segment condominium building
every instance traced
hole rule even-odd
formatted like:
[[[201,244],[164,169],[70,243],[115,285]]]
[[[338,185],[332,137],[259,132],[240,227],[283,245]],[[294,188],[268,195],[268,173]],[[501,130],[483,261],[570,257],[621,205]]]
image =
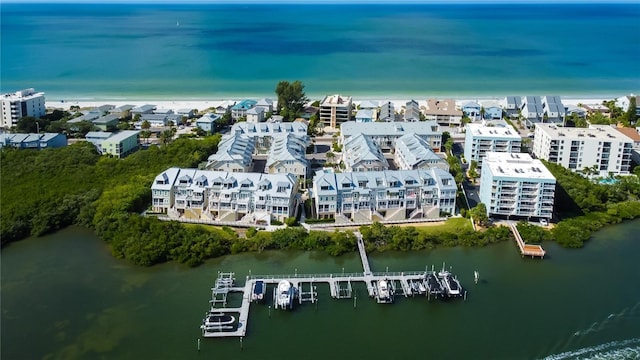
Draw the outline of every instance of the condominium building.
[[[504,107],[505,111],[510,118],[518,118],[520,114],[522,107],[522,96],[507,96],[504,100]]]
[[[426,141],[434,152],[439,152],[442,144],[442,132],[436,121],[404,122],[386,122],[358,123],[351,121],[342,124],[340,134],[340,143],[344,144],[345,140],[352,136],[362,134],[371,138],[381,149],[384,153],[391,152],[395,147],[396,140],[403,135],[413,133]]]
[[[152,191],[152,207],[155,212],[164,213],[176,219],[185,218],[200,220],[224,221],[268,225],[274,220],[284,221],[288,217],[294,217],[298,206],[297,191],[297,180],[293,174],[236,173],[191,169],[169,168],[156,177],[151,187]]]
[[[610,173],[617,174],[629,174],[633,145],[633,140],[610,126],[600,125],[593,125],[588,128],[572,128],[560,127],[554,124],[536,124],[533,145],[533,152],[536,157],[561,165],[573,171],[582,171],[589,169],[588,173],[600,176],[606,176]]]
[[[395,116],[396,116],[395,111],[394,104],[388,101],[383,103],[380,107],[379,120],[385,122],[392,122],[396,121]]]
[[[455,214],[456,183],[450,173],[437,168],[426,170],[410,170],[367,172],[354,172],[336,173],[324,171],[319,171],[313,179],[313,197],[315,201],[315,213],[320,218],[333,218],[340,217],[357,222],[364,221],[397,220],[412,218],[435,218],[440,217],[442,213]]]
[[[339,124],[349,121],[351,117],[352,107],[353,106],[351,97],[344,97],[340,95],[330,95],[332,96],[327,96],[320,102],[319,121],[326,127],[337,128]]]
[[[528,154],[524,153],[517,154],[513,153],[488,152],[485,157],[481,175],[482,179],[479,194],[480,201],[486,205],[487,215],[491,216],[495,215],[528,218],[532,217],[548,219],[552,218],[556,183],[555,178],[540,160],[534,159]]]
[[[46,114],[45,101],[44,92],[36,92],[34,88],[29,88],[11,93],[3,94],[1,100],[1,112],[0,127],[5,128],[10,128],[16,125],[19,119],[26,116],[31,116],[36,118],[40,118]]]
[[[345,167],[345,171],[350,172],[380,171],[388,169],[388,163],[379,147],[374,143],[372,139],[364,135],[360,134],[348,138],[343,145],[343,150],[342,154]]]
[[[306,180],[308,168],[308,162],[306,158],[306,148],[309,143],[309,138],[298,136],[292,133],[287,134],[274,137],[265,166],[265,172],[270,174],[283,173],[288,173],[296,175],[301,181],[303,185]]]
[[[102,149],[103,153],[119,158],[123,158],[137,150],[139,143],[139,131],[131,130],[125,130],[114,134],[102,142]]]
[[[307,124],[302,122],[280,123],[253,123],[241,122],[233,125],[230,131],[230,134],[243,134],[254,139],[255,149],[255,153],[266,153],[270,148],[274,137],[291,134],[307,139]]]
[[[413,122],[420,121],[421,115],[420,117],[421,113],[420,108],[418,102],[414,100],[411,100],[405,104],[404,119],[404,121],[409,122]]]
[[[546,116],[546,121],[544,122],[563,123],[566,113],[565,107],[561,100],[560,96],[543,96],[541,100],[542,100],[542,107],[544,112],[544,116]]]
[[[459,126],[461,123],[463,112],[457,109],[454,99],[446,99],[442,100],[434,99],[428,99],[427,103],[422,112],[427,120],[435,121],[439,124],[445,126]]]
[[[232,133],[223,137],[218,146],[218,151],[209,157],[206,169],[211,170],[231,172],[249,172],[252,167],[252,157],[254,149],[254,139],[244,135],[236,133]]]
[[[539,96],[523,96],[521,102],[520,115],[525,119],[527,127],[533,127],[537,123],[542,122],[545,111],[543,107],[542,100]]]
[[[449,165],[445,159],[434,152],[431,147],[430,144],[420,137],[414,134],[405,134],[405,135],[397,139],[394,155],[394,161],[398,168],[404,170],[426,169],[436,167],[449,172]]]
[[[510,125],[506,123],[501,126],[490,126],[484,123],[470,123],[465,125],[466,135],[465,133],[464,154],[465,158],[468,162],[475,161],[478,163],[478,168],[482,167],[483,158],[487,152],[496,152],[519,153],[521,150],[521,137],[517,131]]]

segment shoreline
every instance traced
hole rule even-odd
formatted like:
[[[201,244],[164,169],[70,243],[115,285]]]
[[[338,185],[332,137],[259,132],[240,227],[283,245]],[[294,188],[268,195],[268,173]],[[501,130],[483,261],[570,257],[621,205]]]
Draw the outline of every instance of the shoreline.
[[[148,104],[154,105],[159,109],[169,109],[173,110],[184,109],[195,109],[202,111],[212,107],[216,107],[226,102],[236,102],[248,99],[258,100],[267,97],[277,103],[277,98],[274,93],[273,96],[254,96],[238,97],[232,96],[224,98],[190,98],[140,97],[124,98],[120,97],[88,98],[75,98],[71,97],[63,99],[45,99],[46,108],[69,110],[71,106],[78,106],[82,108],[96,107],[103,105],[112,105],[116,106],[129,105],[138,106]],[[453,98],[458,106],[466,102],[496,102],[502,105],[507,95],[501,96],[480,95],[476,96],[436,96],[424,95],[414,96],[393,95],[389,96],[352,96],[354,106],[366,101],[374,101],[380,103],[389,101],[396,107],[396,111],[400,110],[409,100],[416,100],[421,106],[426,104],[428,98],[447,99]],[[613,100],[622,95],[614,96],[567,96],[559,95],[564,105],[576,106],[580,103],[589,104],[600,104],[604,101]],[[321,98],[310,98],[310,102],[323,99]],[[340,94],[344,96],[350,95]]]

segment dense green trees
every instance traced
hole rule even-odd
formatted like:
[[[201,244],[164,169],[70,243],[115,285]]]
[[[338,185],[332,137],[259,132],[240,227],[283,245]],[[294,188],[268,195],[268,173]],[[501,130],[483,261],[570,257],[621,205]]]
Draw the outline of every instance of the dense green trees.
[[[278,113],[286,120],[293,120],[301,114],[305,105],[309,100],[305,94],[304,90],[304,86],[302,82],[298,80],[291,83],[287,81],[280,81],[277,85],[275,91],[277,98],[277,107]]]
[[[376,250],[380,251],[389,250],[405,251],[429,249],[439,245],[444,246],[481,246],[511,239],[511,234],[508,228],[502,226],[490,228],[482,232],[475,232],[469,229],[456,232],[444,232],[436,234],[413,227],[386,226],[375,221],[371,226],[362,226],[360,229],[366,247],[368,251]]]
[[[194,167],[216,150],[220,135],[200,140],[178,139],[170,145],[137,152],[124,159],[114,159],[100,156],[91,143],[84,142],[57,149],[48,149],[40,151],[4,149],[0,152],[1,169],[0,184],[2,189],[0,207],[2,219],[0,225],[2,245],[32,235],[41,235],[74,224],[94,227],[102,238],[109,243],[121,244],[128,231],[131,214],[144,210],[150,202],[150,184],[158,173],[171,166]],[[145,263],[149,261],[140,259],[133,262]],[[167,257],[150,257],[159,261]]]

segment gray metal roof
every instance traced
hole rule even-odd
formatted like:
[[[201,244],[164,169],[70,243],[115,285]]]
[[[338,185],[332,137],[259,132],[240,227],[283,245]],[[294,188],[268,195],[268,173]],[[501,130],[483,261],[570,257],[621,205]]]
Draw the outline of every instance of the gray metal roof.
[[[436,121],[404,122],[382,122],[360,123],[353,121],[349,121],[341,124],[340,129],[342,137],[346,139],[347,138],[361,133],[370,136],[381,136],[385,135],[394,136],[401,136],[407,133],[415,133],[420,136],[442,134]]]
[[[432,150],[430,145],[423,139],[413,134],[406,134],[396,140],[396,153],[400,153],[407,163],[409,165],[413,167],[423,162],[426,162],[434,164],[446,164],[445,160],[439,156]]]

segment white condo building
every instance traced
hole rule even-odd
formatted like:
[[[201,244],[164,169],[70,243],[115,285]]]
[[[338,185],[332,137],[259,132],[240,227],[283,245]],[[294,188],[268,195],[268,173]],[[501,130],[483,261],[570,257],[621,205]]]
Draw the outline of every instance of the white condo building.
[[[385,122],[357,123],[352,121],[341,124],[340,135],[340,143],[344,144],[349,137],[361,134],[369,137],[379,146],[382,151],[387,153],[392,151],[395,147],[396,140],[406,134],[412,133],[426,141],[434,152],[439,152],[442,144],[442,132],[438,124],[434,121],[404,122]]]
[[[487,152],[495,152],[518,153],[521,151],[521,137],[517,131],[511,126],[505,123],[504,126],[488,126],[484,123],[470,123],[465,126],[466,130],[464,148],[464,154],[465,158],[469,163],[475,160],[478,164],[478,168],[482,168],[482,162],[483,158]]]
[[[611,127],[604,125],[596,126],[592,125],[588,128],[570,128],[562,127],[552,124],[542,124],[538,123],[535,128],[533,146],[533,152],[536,157],[561,165],[573,171],[581,171],[586,168],[597,171],[599,176],[606,176],[610,173],[622,175],[630,172],[633,140]]]
[[[485,204],[489,216],[497,215],[511,217],[531,217],[548,219],[552,218],[556,183],[555,178],[540,160],[534,159],[528,154],[524,153],[517,154],[513,153],[488,152],[485,157],[481,175],[482,179],[479,194],[480,201]]]
[[[338,218],[349,219],[355,222],[366,221],[397,220],[419,218],[439,218],[441,213],[455,214],[456,183],[453,177],[447,172],[438,168],[432,168],[428,170],[411,170],[364,172],[353,172],[339,173],[318,171],[313,181],[313,196],[315,203],[315,212],[318,218]]]
[[[164,213],[175,219],[185,218],[199,220],[238,222],[248,224],[270,225],[271,220],[283,221],[288,217],[296,216],[296,210],[298,206],[297,193],[298,189],[296,176],[289,174],[235,173],[227,172],[177,168],[173,167],[166,170],[156,177],[151,187],[152,191],[152,207],[155,212]]]
[[[45,97],[43,92],[36,92],[34,88],[29,88],[12,93],[4,94],[2,95],[1,104],[1,112],[0,127],[5,128],[10,128],[16,125],[18,121],[21,117],[28,116],[39,118],[46,114]]]

